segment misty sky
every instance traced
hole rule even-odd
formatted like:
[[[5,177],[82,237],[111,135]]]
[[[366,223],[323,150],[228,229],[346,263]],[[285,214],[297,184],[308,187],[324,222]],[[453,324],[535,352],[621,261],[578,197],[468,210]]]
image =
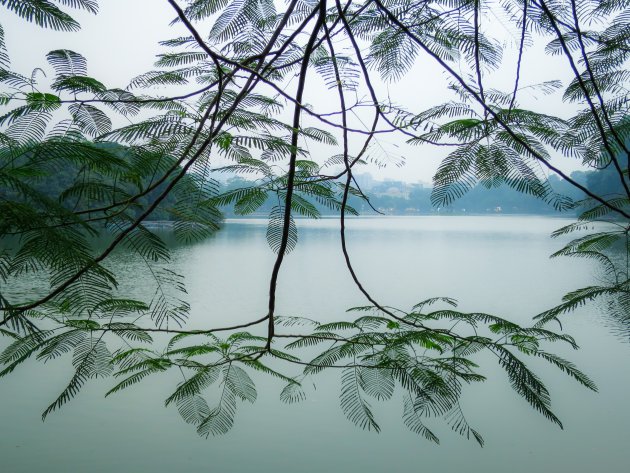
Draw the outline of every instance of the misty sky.
[[[73,16],[82,24],[82,31],[71,33],[43,30],[20,19],[4,8],[0,8],[0,22],[5,30],[5,37],[14,70],[26,75],[40,66],[49,71],[44,55],[52,49],[72,49],[87,57],[89,74],[105,83],[110,88],[119,87],[124,88],[132,77],[152,69],[155,54],[161,51],[157,41],[187,34],[181,26],[168,26],[175,15],[166,0],[100,0],[100,13],[96,16],[82,12],[72,11]],[[380,135],[373,151],[389,164],[383,168],[375,166],[361,168],[358,172],[369,172],[378,178],[391,178],[413,182],[420,181],[429,182],[441,159],[450,150],[426,145],[421,147],[407,145],[402,135]],[[401,81],[394,83],[377,82],[378,94],[417,112],[451,98],[446,88],[448,81],[447,74],[427,58],[420,58],[414,67]],[[486,15],[487,28],[506,46],[504,66],[488,75],[485,87],[511,88],[516,58],[513,47],[518,37],[518,32],[513,30],[497,10]],[[559,57],[548,58],[541,52],[545,43],[539,42],[525,54],[520,84],[526,85],[560,78],[566,83],[569,76],[565,58]],[[533,97],[525,91],[519,96],[522,106],[547,113],[568,117],[573,107],[561,103],[559,97]],[[336,91],[328,91],[314,75],[308,75],[306,103],[316,104],[318,112],[334,111]],[[579,163],[565,158],[554,160],[554,164],[569,172],[580,168]],[[326,157],[341,151],[332,149],[309,148],[318,162],[324,161]],[[367,126],[371,121],[371,113],[353,117],[354,125],[359,126],[361,122]],[[361,88],[357,95],[361,98],[368,97]],[[405,157],[403,166],[396,165],[400,157]],[[158,90],[158,94],[169,94],[169,89]]]

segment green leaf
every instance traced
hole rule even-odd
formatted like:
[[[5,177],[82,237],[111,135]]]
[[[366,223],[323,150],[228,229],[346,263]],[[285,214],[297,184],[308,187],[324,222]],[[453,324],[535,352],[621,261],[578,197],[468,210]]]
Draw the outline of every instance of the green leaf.
[[[291,252],[296,246],[298,238],[297,225],[290,214],[285,230],[285,213],[284,206],[278,205],[279,206],[274,206],[269,216],[269,220],[266,235],[269,246],[276,254],[281,250],[285,232],[286,232],[286,240],[285,253]]]
[[[97,330],[101,328],[101,325],[97,322],[92,320],[74,319],[67,319],[65,322],[66,325],[80,329],[87,330]]]
[[[226,132],[224,132],[219,135],[216,139],[216,143],[221,149],[226,150],[230,147],[231,143],[232,143],[233,137],[232,135]]]
[[[380,428],[376,422],[372,413],[370,404],[363,399],[359,383],[357,369],[355,368],[347,368],[343,370],[342,379],[341,395],[340,398],[342,411],[351,422],[365,430],[373,430],[380,433]]]
[[[6,7],[22,18],[39,26],[55,30],[66,31],[76,31],[80,29],[79,23],[52,3],[46,0],[1,0],[0,4]]]
[[[252,403],[256,400],[257,394],[254,383],[246,372],[238,366],[231,365],[224,369],[224,381],[227,388],[243,401],[247,400]]]
[[[34,110],[46,110],[50,111],[58,109],[61,105],[61,100],[57,95],[49,94],[50,93],[31,92],[26,95],[26,104]]]

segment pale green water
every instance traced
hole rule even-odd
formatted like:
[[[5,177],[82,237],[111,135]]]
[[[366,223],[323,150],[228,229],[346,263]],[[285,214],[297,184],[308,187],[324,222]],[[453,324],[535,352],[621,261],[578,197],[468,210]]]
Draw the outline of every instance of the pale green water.
[[[583,348],[578,352],[564,352],[593,378],[600,388],[599,394],[585,390],[555,370],[540,370],[551,389],[555,410],[565,424],[564,432],[536,413],[512,392],[503,375],[467,390],[465,401],[469,422],[486,437],[485,449],[443,428],[436,429],[443,441],[438,447],[407,431],[400,419],[402,408],[397,399],[375,409],[383,431],[380,435],[358,430],[344,418],[338,404],[337,378],[316,379],[318,389],[308,388],[309,399],[300,405],[284,405],[277,400],[282,385],[265,381],[259,384],[259,400],[253,405],[240,405],[234,429],[227,436],[203,439],[181,420],[175,409],[164,409],[163,401],[173,387],[173,379],[157,378],[119,395],[103,399],[108,383],[89,384],[76,400],[42,424],[39,414],[64,386],[67,360],[45,365],[32,364],[0,381],[0,471],[4,473],[33,472],[69,473],[78,472],[154,473],[179,472],[425,472],[594,472],[622,473],[630,470],[630,412],[627,402],[630,385],[630,345],[614,337],[594,309],[578,312],[564,325]],[[382,303],[406,307],[430,296],[445,295],[459,299],[461,309],[490,312],[524,323],[534,314],[559,302],[562,293],[594,282],[597,276],[588,262],[566,259],[549,260],[547,256],[562,245],[548,238],[549,232],[568,222],[559,218],[503,217],[439,217],[358,219],[350,222],[350,248],[358,273],[367,287]],[[174,269],[186,275],[192,314],[191,325],[197,327],[231,324],[263,316],[273,255],[265,243],[265,221],[248,220],[228,224],[225,230],[207,242],[174,249]],[[365,304],[342,264],[336,220],[300,221],[300,244],[286,260],[280,279],[278,312],[284,315],[301,315],[326,320],[341,320],[347,307]],[[133,292],[142,295],[141,264],[119,254],[114,264],[128,276]]]

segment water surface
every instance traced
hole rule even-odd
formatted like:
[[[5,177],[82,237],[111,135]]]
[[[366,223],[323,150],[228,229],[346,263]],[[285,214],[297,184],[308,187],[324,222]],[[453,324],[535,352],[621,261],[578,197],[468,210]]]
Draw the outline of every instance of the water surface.
[[[465,390],[464,403],[470,424],[483,434],[487,444],[483,449],[443,427],[436,427],[442,445],[434,445],[406,430],[401,420],[402,408],[399,397],[374,409],[383,431],[379,434],[361,431],[344,418],[338,403],[339,380],[334,376],[317,377],[307,388],[308,398],[303,404],[285,405],[277,401],[282,384],[263,380],[259,386],[259,399],[254,405],[240,404],[234,429],[227,436],[202,439],[182,421],[174,408],[164,409],[163,402],[173,388],[174,378],[154,378],[122,394],[102,399],[111,381],[89,384],[75,400],[42,423],[39,414],[67,383],[67,359],[43,365],[32,363],[0,382],[0,470],[7,473],[128,472],[140,473],[193,472],[339,472],[360,473],[427,471],[447,472],[465,471],[497,473],[554,472],[626,472],[630,461],[630,412],[626,403],[630,386],[630,345],[615,338],[593,306],[566,318],[565,328],[583,348],[578,352],[561,349],[599,384],[599,394],[585,390],[557,371],[544,367],[540,370],[551,390],[555,411],[564,423],[564,431],[547,421],[512,392],[505,377],[491,365],[483,371],[493,379]],[[565,292],[597,281],[597,272],[588,261],[548,258],[563,242],[549,239],[551,231],[569,222],[564,219],[508,216],[464,217],[362,218],[349,221],[350,252],[358,274],[370,292],[384,304],[407,308],[425,298],[439,295],[457,298],[463,311],[485,311],[525,324],[537,313],[557,303]],[[264,220],[231,220],[222,232],[201,244],[174,247],[172,269],[185,274],[192,310],[190,327],[229,325],[261,317],[265,312],[268,281],[274,256],[266,245]],[[366,302],[353,284],[342,262],[337,220],[299,221],[300,241],[295,251],[286,259],[279,281],[277,313],[332,321],[350,317],[344,310]],[[146,297],[147,286],[142,280],[143,263],[120,251],[111,262],[130,292]]]

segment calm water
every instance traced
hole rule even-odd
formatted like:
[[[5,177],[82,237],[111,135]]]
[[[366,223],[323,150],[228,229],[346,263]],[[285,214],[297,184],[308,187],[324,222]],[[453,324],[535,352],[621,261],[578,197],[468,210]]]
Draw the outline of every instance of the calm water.
[[[579,387],[557,371],[545,368],[540,371],[551,389],[555,410],[566,426],[562,431],[532,410],[510,390],[506,378],[490,365],[485,372],[492,380],[466,390],[464,402],[470,424],[483,434],[487,445],[483,449],[444,428],[436,428],[442,442],[438,447],[407,431],[402,423],[400,398],[374,409],[384,431],[380,434],[361,431],[344,418],[338,403],[339,382],[334,375],[314,380],[317,386],[307,386],[308,400],[298,405],[284,405],[277,400],[282,385],[265,380],[259,384],[259,399],[254,405],[240,404],[234,429],[227,436],[202,439],[182,421],[174,408],[164,409],[163,402],[174,386],[174,378],[156,378],[122,394],[102,399],[111,382],[88,385],[74,401],[42,423],[39,414],[65,385],[68,360],[45,365],[33,364],[0,381],[0,471],[8,473],[47,471],[51,473],[96,472],[118,473],[223,472],[446,472],[465,471],[480,472],[628,472],[630,461],[630,412],[627,401],[630,390],[630,345],[615,337],[595,309],[586,309],[566,319],[565,328],[583,348],[578,352],[561,351],[597,381],[599,394]],[[563,292],[597,282],[597,271],[586,261],[548,258],[563,242],[547,237],[551,231],[569,222],[563,219],[499,216],[495,217],[437,217],[357,219],[350,222],[349,243],[357,272],[373,295],[383,303],[406,308],[430,296],[444,295],[458,299],[462,310],[486,311],[526,324],[533,315],[559,302]],[[265,313],[267,284],[274,256],[266,246],[264,220],[231,221],[216,237],[198,245],[174,248],[173,269],[185,274],[192,309],[191,326],[204,327],[236,323],[259,317]],[[346,308],[365,304],[342,265],[336,220],[300,221],[300,241],[296,250],[287,258],[280,278],[278,313],[330,320],[344,319]],[[112,263],[126,279],[126,288],[140,296],[147,291],[138,277],[143,265],[120,252]]]

